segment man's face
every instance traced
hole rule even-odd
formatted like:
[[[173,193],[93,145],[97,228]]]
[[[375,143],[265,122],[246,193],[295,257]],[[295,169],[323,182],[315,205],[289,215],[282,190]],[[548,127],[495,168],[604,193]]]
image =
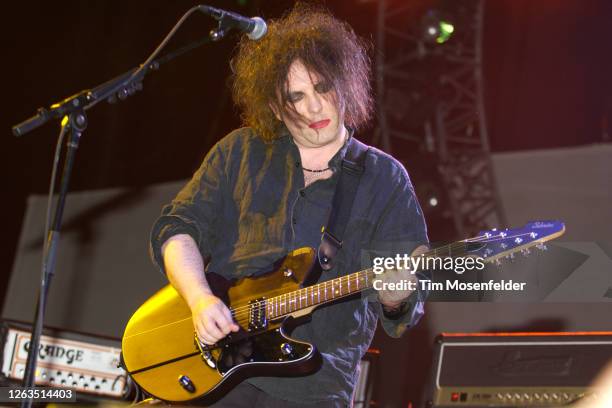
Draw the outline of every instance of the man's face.
[[[330,85],[323,82],[316,73],[308,71],[300,60],[295,60],[290,67],[287,80],[288,101],[294,105],[298,117],[292,118],[285,112],[275,112],[278,119],[284,122],[297,144],[304,147],[321,147],[335,142],[344,135],[344,123],[335,101],[337,100]]]

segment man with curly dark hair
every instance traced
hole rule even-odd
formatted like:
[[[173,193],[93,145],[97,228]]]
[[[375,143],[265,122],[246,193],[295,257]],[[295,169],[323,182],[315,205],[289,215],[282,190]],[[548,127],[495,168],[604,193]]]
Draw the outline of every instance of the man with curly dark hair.
[[[233,95],[246,127],[234,131],[218,142],[208,154],[200,168],[171,204],[164,208],[152,231],[151,250],[154,260],[190,307],[196,332],[202,343],[212,345],[239,328],[227,306],[213,294],[207,282],[205,271],[214,271],[227,278],[238,279],[256,274],[290,251],[304,246],[318,248],[322,229],[327,223],[334,194],[348,146],[355,141],[354,133],[368,121],[372,112],[369,60],[365,45],[346,23],[339,21],[323,10],[299,4],[286,16],[270,23],[267,36],[257,42],[243,40],[233,61]],[[397,336],[417,322],[423,313],[424,294],[417,290],[382,290],[373,296],[354,297],[314,310],[311,321],[296,327],[291,337],[314,343],[324,357],[320,369],[313,374],[297,377],[253,377],[244,382],[213,406],[226,407],[350,407],[358,373],[358,364],[370,344],[378,319],[390,335]],[[426,225],[404,166],[388,155],[370,146],[365,155],[363,172],[352,206],[341,249],[334,258],[334,268],[323,272],[320,282],[362,269],[362,252],[367,249],[395,249],[410,254],[427,242]],[[387,280],[398,280],[414,276],[404,271],[393,271],[385,274]]]

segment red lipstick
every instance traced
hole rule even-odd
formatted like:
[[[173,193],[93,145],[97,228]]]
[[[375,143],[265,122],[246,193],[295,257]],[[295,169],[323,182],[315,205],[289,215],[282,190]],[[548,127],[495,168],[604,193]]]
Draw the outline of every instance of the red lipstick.
[[[330,119],[326,119],[321,121],[311,123],[309,126],[310,128],[315,129],[315,130],[324,128],[330,124],[331,120]]]

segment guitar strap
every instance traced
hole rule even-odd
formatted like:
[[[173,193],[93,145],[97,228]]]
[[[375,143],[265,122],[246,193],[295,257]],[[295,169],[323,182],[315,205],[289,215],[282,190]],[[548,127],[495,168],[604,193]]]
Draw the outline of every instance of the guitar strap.
[[[369,147],[351,136],[347,150],[341,165],[341,170],[338,182],[332,201],[332,205],[327,224],[323,231],[320,245],[317,254],[320,265],[323,270],[331,270],[334,266],[333,259],[342,245],[344,233],[349,220],[361,177],[365,170],[365,158]]]

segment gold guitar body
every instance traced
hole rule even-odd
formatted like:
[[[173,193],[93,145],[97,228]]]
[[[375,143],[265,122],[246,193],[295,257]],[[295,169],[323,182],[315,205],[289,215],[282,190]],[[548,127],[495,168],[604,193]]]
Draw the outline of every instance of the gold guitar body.
[[[250,320],[237,320],[242,330],[229,336],[213,347],[202,350],[196,342],[191,312],[184,300],[171,286],[166,286],[144,303],[131,318],[125,330],[122,342],[123,363],[131,378],[147,393],[156,398],[170,402],[184,402],[193,401],[208,403],[214,402],[235,385],[246,378],[257,375],[303,375],[316,369],[320,363],[320,357],[313,344],[297,341],[286,336],[283,330],[292,319],[310,313],[308,309],[270,321],[250,315]],[[230,308],[244,310],[245,305],[297,290],[309,280],[314,279],[311,272],[314,264],[315,254],[313,248],[301,248],[289,254],[266,272],[234,282],[228,281],[215,274],[207,273],[209,283],[215,294],[225,301]]]

